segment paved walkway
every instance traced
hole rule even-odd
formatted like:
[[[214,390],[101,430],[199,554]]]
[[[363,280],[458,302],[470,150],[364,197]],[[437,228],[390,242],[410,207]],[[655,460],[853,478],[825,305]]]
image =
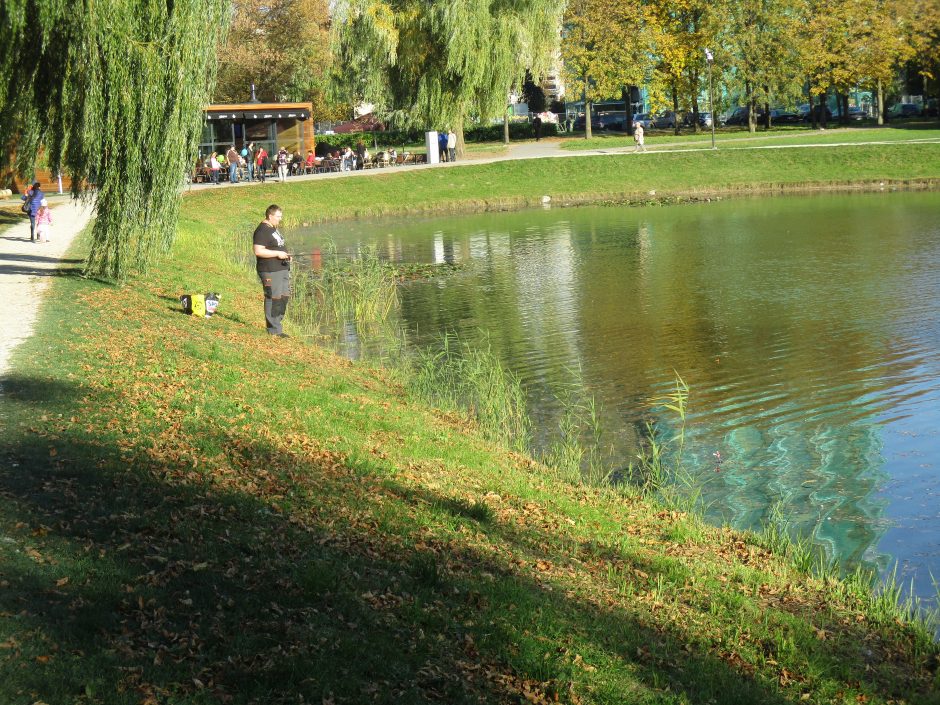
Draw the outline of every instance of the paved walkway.
[[[62,197],[49,197],[52,213],[52,236],[50,242],[38,243],[30,242],[30,224],[26,218],[0,232],[0,300],[3,304],[0,308],[0,378],[8,371],[10,355],[19,344],[31,335],[42,299],[51,277],[66,271],[80,269],[83,263],[80,259],[63,258],[76,235],[87,225],[91,217],[91,209]]]

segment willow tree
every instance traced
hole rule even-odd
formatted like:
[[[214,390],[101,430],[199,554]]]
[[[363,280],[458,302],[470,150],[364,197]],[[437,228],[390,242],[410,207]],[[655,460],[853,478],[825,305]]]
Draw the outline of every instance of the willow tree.
[[[557,44],[562,4],[554,0],[346,0],[337,4],[334,22],[339,59],[338,65],[344,67],[338,83],[354,92],[353,97],[374,105],[375,112],[401,127],[454,129],[458,136],[458,150],[463,151],[463,127],[470,118],[485,120],[504,115],[510,92],[520,89],[527,69],[537,78],[546,72]]]
[[[155,253],[169,249],[175,233],[183,179],[194,158],[215,63],[215,48],[229,21],[229,0],[98,0],[79,4],[54,0],[4,0],[0,5],[0,132],[3,166],[15,155],[14,168],[24,177],[30,176],[41,150],[52,171],[71,174],[73,196],[89,198],[97,208],[86,270],[89,274],[119,279],[146,266]]]

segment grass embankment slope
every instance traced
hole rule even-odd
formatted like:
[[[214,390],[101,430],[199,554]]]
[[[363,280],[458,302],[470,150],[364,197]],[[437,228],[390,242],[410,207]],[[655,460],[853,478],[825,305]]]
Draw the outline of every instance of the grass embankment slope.
[[[37,335],[18,351],[14,373],[3,381],[0,470],[0,703],[511,703],[936,703],[937,647],[923,630],[897,619],[897,611],[858,584],[811,577],[769,548],[774,541],[714,528],[636,497],[564,484],[531,460],[484,441],[459,417],[416,405],[394,379],[293,340],[269,339],[262,330],[260,293],[250,275],[227,260],[232,224],[258,220],[259,206],[276,199],[297,220],[346,215],[369,204],[418,210],[428,200],[456,208],[463,193],[482,198],[480,182],[529,183],[514,198],[541,196],[544,165],[518,163],[197,193],[187,197],[175,254],[146,275],[120,287],[69,277],[55,281]],[[175,297],[182,292],[222,291],[221,311],[210,321],[180,315]],[[599,164],[618,174],[625,161],[565,161],[568,183],[588,184]],[[882,156],[884,179],[901,174],[895,151]]]
[[[772,150],[752,150],[636,155],[611,155],[504,161],[481,165],[460,163],[453,167],[387,170],[355,178],[325,179],[286,189],[278,183],[262,188],[246,188],[239,191],[237,213],[232,210],[232,196],[220,188],[197,196],[206,213],[200,216],[215,228],[250,223],[272,198],[282,205],[288,223],[396,214],[508,209],[539,204],[545,194],[557,205],[602,201],[617,202],[650,202],[649,191],[654,191],[657,199],[669,200],[671,196],[698,196],[870,185],[882,182],[930,182],[940,179],[940,143],[825,147]]]

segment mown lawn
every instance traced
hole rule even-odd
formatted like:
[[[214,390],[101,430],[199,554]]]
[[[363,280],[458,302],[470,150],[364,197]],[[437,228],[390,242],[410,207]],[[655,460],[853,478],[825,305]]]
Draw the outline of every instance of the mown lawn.
[[[935,121],[892,124],[882,127],[865,124],[845,127],[831,124],[828,130],[816,130],[802,126],[778,126],[769,131],[759,129],[755,134],[740,128],[721,128],[716,131],[716,144],[721,148],[770,145],[829,144],[839,143],[895,141],[911,141],[940,138],[940,123]],[[677,136],[670,131],[646,131],[646,149],[655,149],[659,147],[678,148],[702,148],[711,146],[711,131],[706,129],[698,135],[685,128],[682,134]],[[633,138],[619,133],[606,133],[587,139],[575,137],[565,138],[561,149],[572,151],[633,147]]]
[[[273,183],[241,188],[235,196],[225,187],[196,190],[186,199],[193,206],[184,210],[181,224],[187,228],[219,228],[243,232],[254,226],[268,204],[275,202],[282,206],[287,226],[321,221],[400,214],[494,210],[540,205],[545,195],[557,206],[589,202],[647,202],[681,196],[746,193],[892,182],[928,181],[940,178],[940,143],[892,144],[768,150],[725,150],[682,153],[618,154],[506,161],[483,164],[460,162],[451,167],[401,168],[347,178],[313,179],[290,184]]]
[[[18,350],[0,397],[0,697],[2,703],[596,703],[937,703],[938,649],[927,630],[856,580],[811,577],[776,540],[716,528],[632,493],[569,485],[532,460],[486,441],[459,415],[431,410],[410,398],[398,375],[345,361],[317,347],[264,335],[260,293],[250,274],[232,261],[233,230],[258,219],[266,203],[276,199],[294,221],[420,209],[434,203],[457,209],[504,188],[519,201],[541,194],[550,181],[524,162],[246,188],[222,188],[186,196],[175,252],[146,274],[119,285],[67,276],[54,280],[37,334]],[[571,160],[566,193],[629,193],[649,187],[699,188],[697,155],[678,155],[683,160],[622,177],[628,158]],[[845,177],[845,151],[828,158],[790,155],[773,174],[773,183],[798,179],[802,169]],[[852,157],[864,178],[906,178],[901,146]],[[209,321],[180,314],[177,295],[209,289],[223,294],[219,313]],[[736,169],[723,161],[723,180],[738,185],[770,163],[747,154]],[[937,177],[937,147],[914,175]],[[681,166],[687,182],[669,172]]]

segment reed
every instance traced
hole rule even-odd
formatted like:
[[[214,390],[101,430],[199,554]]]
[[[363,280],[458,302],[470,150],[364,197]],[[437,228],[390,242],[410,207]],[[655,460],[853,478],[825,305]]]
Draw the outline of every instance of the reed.
[[[524,452],[529,448],[530,426],[523,388],[517,377],[505,369],[487,342],[481,347],[475,349],[452,334],[444,334],[437,349],[420,350],[413,360],[407,378],[407,386],[417,397],[442,409],[468,412],[488,439],[505,443],[514,449]]]
[[[562,479],[573,484],[581,484],[598,487],[611,484],[612,470],[609,454],[605,454],[603,448],[603,429],[598,405],[593,395],[583,398],[579,392],[584,387],[579,370],[566,370],[571,381],[561,384],[554,392],[555,402],[561,410],[557,427],[543,452],[539,453],[539,459]]]
[[[319,271],[296,268],[292,276],[292,304],[287,313],[291,322],[306,330],[341,326],[353,321],[357,326],[387,322],[400,305],[394,274],[381,263],[374,248],[366,248],[352,258],[345,259],[338,256],[334,246],[331,242],[324,253],[324,267]]]
[[[649,420],[646,425],[646,436],[636,456],[637,463],[631,466],[631,477],[638,483],[645,494],[661,494],[671,503],[682,502],[681,493],[676,491],[680,488],[690,490],[696,496],[695,483],[683,464],[686,432],[686,418],[689,393],[688,385],[676,371],[674,389],[668,393],[652,400],[651,408],[668,411],[675,415],[677,419],[675,434],[666,439],[655,423]]]

